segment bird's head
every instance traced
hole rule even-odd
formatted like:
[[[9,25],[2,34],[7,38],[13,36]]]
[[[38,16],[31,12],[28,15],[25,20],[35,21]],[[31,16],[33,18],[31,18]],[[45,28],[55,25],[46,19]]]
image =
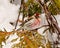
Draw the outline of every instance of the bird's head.
[[[36,19],[39,18],[40,14],[39,13],[35,13],[35,17]]]

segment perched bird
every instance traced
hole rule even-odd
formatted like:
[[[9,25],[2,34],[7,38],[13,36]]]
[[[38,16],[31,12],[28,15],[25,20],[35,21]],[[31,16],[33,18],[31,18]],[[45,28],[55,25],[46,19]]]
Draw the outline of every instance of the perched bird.
[[[40,15],[41,14],[38,13],[34,14],[33,19],[32,19],[24,24],[23,28],[27,30],[32,30],[36,29],[40,27],[41,17],[40,19]]]

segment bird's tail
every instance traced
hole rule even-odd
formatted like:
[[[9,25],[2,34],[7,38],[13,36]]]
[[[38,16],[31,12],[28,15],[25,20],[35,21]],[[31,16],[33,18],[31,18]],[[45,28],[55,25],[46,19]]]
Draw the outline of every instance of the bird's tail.
[[[25,28],[23,27],[21,27],[16,30],[19,31]]]

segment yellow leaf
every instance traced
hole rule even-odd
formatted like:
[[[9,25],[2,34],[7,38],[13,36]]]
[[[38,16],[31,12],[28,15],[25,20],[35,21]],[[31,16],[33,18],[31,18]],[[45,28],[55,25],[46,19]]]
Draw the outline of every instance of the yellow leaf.
[[[46,45],[46,48],[51,48],[51,45],[49,41],[48,42]]]
[[[27,45],[31,48],[38,48],[38,46],[33,43],[30,39],[27,39],[29,38],[25,36],[24,40],[26,41]]]
[[[58,8],[60,8],[60,0],[54,0],[55,3]]]

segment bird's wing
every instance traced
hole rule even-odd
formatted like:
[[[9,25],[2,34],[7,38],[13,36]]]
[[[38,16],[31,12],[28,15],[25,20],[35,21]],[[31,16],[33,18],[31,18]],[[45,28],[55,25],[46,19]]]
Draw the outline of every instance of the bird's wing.
[[[29,21],[24,24],[24,27],[31,27],[32,23],[33,23],[34,19],[33,19]]]

